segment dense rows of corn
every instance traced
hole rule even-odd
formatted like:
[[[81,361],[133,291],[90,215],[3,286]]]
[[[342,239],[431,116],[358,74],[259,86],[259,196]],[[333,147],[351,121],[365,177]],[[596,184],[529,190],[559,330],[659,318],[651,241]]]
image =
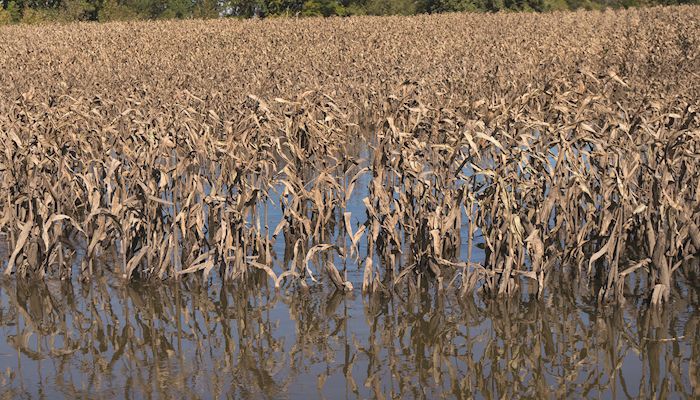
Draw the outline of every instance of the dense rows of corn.
[[[342,291],[353,287],[333,261],[337,254],[356,263],[363,272],[363,291],[390,290],[396,283],[425,281],[469,293],[477,288],[490,295],[513,295],[524,285],[541,296],[552,273],[565,273],[590,284],[598,301],[623,301],[630,286],[656,303],[668,299],[678,279],[697,282],[700,241],[700,57],[700,7],[674,7],[623,11],[546,14],[451,15],[408,17],[252,21],[209,21],[96,24],[0,28],[0,229],[10,249],[2,266],[6,275],[86,279],[111,270],[128,280],[213,277],[233,282],[254,271],[264,271],[276,287],[328,279]],[[352,214],[347,203],[359,192],[366,212]],[[271,222],[270,207],[282,208],[282,220]],[[273,249],[283,241],[284,257]],[[475,257],[472,249],[482,249],[483,257]]]

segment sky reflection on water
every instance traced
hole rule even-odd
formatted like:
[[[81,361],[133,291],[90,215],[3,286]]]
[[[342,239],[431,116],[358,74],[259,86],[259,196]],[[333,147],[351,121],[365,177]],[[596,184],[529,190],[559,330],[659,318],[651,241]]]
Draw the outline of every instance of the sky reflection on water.
[[[598,310],[564,296],[537,301],[526,294],[510,301],[467,301],[432,291],[398,293],[391,296],[332,293],[332,288],[313,287],[309,292],[276,293],[264,285],[265,276],[250,276],[244,291],[243,286],[205,287],[191,282],[187,285],[125,286],[105,278],[84,285],[56,282],[25,284],[20,281],[4,281],[0,292],[0,393],[2,398],[309,398],[346,399],[369,398],[692,398],[700,395],[698,324],[700,315],[693,304],[677,300],[671,312],[654,312],[632,304],[616,309]]]

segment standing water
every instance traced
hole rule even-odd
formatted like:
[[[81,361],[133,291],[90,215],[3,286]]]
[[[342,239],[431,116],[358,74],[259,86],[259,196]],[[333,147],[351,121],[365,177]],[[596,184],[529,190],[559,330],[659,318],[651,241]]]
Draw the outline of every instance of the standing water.
[[[697,365],[700,360],[700,346],[697,340],[700,313],[689,304],[672,313],[655,313],[631,305],[615,310],[598,310],[569,298],[483,302],[424,292],[393,296],[345,294],[325,288],[290,294],[263,288],[255,291],[233,286],[208,289],[200,285],[128,286],[101,278],[83,286],[61,281],[26,285],[20,281],[2,283],[0,297],[0,390],[3,398],[279,398],[301,399],[440,398],[691,398],[699,395]]]

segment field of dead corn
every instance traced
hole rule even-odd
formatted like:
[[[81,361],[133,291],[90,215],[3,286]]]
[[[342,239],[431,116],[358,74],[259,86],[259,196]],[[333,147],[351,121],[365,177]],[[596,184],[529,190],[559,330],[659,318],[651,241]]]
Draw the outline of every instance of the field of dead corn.
[[[524,290],[542,297],[557,280],[574,280],[584,295],[613,304],[635,295],[659,304],[698,285],[700,229],[700,7],[684,6],[615,11],[538,14],[459,14],[410,17],[146,22],[3,27],[0,31],[0,238],[5,244],[1,271],[18,279],[89,279],[111,273],[125,280],[200,280],[229,283],[262,273],[269,284],[283,289],[329,282],[341,290],[354,290],[347,271],[357,271],[362,291],[390,291],[420,285],[484,296],[512,296]]]

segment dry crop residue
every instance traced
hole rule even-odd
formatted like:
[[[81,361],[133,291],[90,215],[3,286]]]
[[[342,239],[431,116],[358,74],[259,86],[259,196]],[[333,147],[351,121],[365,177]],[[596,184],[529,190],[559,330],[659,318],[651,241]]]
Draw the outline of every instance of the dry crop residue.
[[[342,291],[354,289],[333,261],[338,253],[363,269],[362,290],[377,291],[427,281],[437,287],[492,295],[515,295],[524,286],[542,296],[553,277],[579,280],[581,291],[603,302],[621,302],[629,291],[658,303],[668,300],[678,283],[697,284],[700,216],[700,115],[700,7],[687,6],[600,12],[318,19],[253,21],[207,21],[88,24],[0,28],[0,231],[6,237],[8,253],[2,265],[5,275],[88,279],[108,271],[130,279],[237,279],[261,270],[277,288],[327,279]],[[347,203],[360,192],[366,213],[351,213]],[[271,225],[267,207],[281,206],[282,218]],[[285,258],[273,251],[275,242],[284,240]],[[481,260],[474,258],[473,249],[483,249]]]

